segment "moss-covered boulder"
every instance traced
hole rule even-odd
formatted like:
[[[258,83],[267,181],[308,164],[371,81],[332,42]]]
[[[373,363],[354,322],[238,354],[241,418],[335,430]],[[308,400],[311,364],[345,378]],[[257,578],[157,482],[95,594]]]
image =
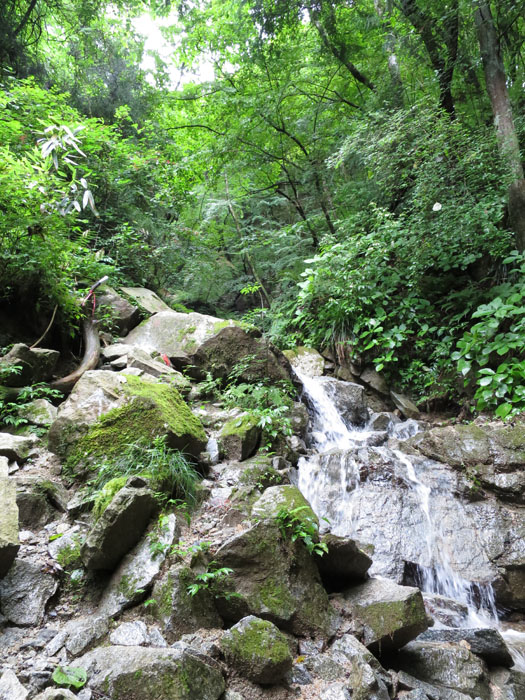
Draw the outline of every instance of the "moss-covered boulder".
[[[252,509],[252,517],[257,518],[276,518],[279,513],[283,511],[295,515],[299,520],[312,522],[315,528],[318,528],[319,522],[317,517],[309,503],[296,486],[286,484],[282,485],[269,486],[253,504]]]
[[[179,643],[176,648],[149,648],[138,646],[120,646],[100,647],[77,659],[75,664],[86,670],[88,677],[88,687],[102,696],[109,697],[113,700],[218,700],[224,691],[225,685],[220,668],[210,659],[204,660],[203,656],[185,644]]]
[[[345,602],[354,619],[363,627],[363,644],[374,652],[382,652],[402,647],[428,628],[430,621],[426,614],[421,592],[416,588],[398,585],[386,579],[371,579],[344,592]]]
[[[316,349],[300,346],[290,350],[284,350],[283,353],[289,361],[292,367],[300,373],[309,377],[315,377],[323,375],[325,367],[325,359]]]
[[[87,421],[84,412],[85,403],[73,392],[65,407],[60,409],[58,418],[52,426],[50,433],[50,448],[56,453],[67,457],[68,468],[74,473],[82,472],[90,465],[101,459],[120,456],[127,446],[140,440],[149,440],[157,436],[165,436],[170,447],[182,450],[186,454],[196,458],[206,447],[206,436],[200,420],[193,414],[176,389],[172,386],[145,380],[134,376],[124,376],[109,372],[105,373],[119,377],[117,384],[108,388],[105,383],[108,377],[88,377],[86,381],[92,382],[96,379],[99,385],[103,378],[104,389],[100,387],[101,401],[108,392],[113,394],[113,402],[104,402],[108,409],[101,411],[94,421]]]
[[[272,621],[281,628],[300,634],[314,634],[329,635],[333,629],[335,612],[331,606],[326,592],[322,585],[317,567],[302,541],[284,537],[274,519],[259,522],[244,532],[226,541],[214,555],[219,567],[230,567],[234,572],[222,582],[224,596],[216,599],[216,605],[224,620],[235,622],[248,615],[254,615]]]
[[[144,532],[157,505],[154,495],[149,489],[140,487],[126,486],[118,491],[89,532],[82,548],[81,556],[86,568],[96,570],[112,570],[129,550],[135,546]]]
[[[8,477],[8,472],[7,465],[0,461],[0,579],[6,574],[11,566],[16,556],[20,546],[19,542],[18,509],[16,501],[16,489],[15,482]]]
[[[220,431],[218,439],[219,450],[222,457],[228,460],[237,461],[242,461],[252,456],[258,447],[261,437],[261,430],[255,417],[247,413],[241,415],[226,422]]]
[[[171,643],[179,639],[184,634],[203,628],[211,628],[222,627],[222,621],[215,608],[212,593],[203,587],[194,595],[189,595],[188,586],[195,583],[195,574],[189,567],[179,564],[168,569],[154,585],[152,596],[156,603],[150,608],[152,616],[161,623],[161,629],[165,638]]]
[[[228,664],[234,668],[239,674],[257,683],[264,684],[277,684],[292,667],[293,659],[286,636],[272,623],[253,616],[248,616],[240,621],[223,635],[220,646]]]

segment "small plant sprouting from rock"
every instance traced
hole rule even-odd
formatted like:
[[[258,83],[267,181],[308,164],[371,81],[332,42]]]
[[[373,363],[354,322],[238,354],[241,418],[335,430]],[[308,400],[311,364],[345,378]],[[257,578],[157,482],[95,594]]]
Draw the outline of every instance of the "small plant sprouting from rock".
[[[301,539],[304,543],[309,553],[321,556],[328,551],[327,545],[323,542],[319,542],[318,528],[317,523],[307,516],[301,514],[303,511],[308,510],[308,506],[301,506],[290,510],[286,508],[282,508],[277,512],[276,520],[283,537],[290,537],[292,542]]]
[[[227,567],[215,568],[217,562],[210,562],[206,572],[195,575],[195,582],[187,586],[187,591],[190,596],[194,596],[203,590],[210,591],[214,597],[229,597],[236,594],[226,593],[219,588],[218,584],[233,573],[233,569]]]
[[[66,667],[58,666],[52,674],[52,679],[57,686],[71,688],[80,689],[87,683],[87,674],[84,668],[78,667],[64,666]]]

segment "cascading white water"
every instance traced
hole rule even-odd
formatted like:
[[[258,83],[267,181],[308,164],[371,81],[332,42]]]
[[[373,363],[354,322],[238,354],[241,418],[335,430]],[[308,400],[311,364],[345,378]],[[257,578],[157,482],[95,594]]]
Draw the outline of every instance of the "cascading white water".
[[[360,489],[359,450],[366,446],[374,432],[366,429],[347,429],[333,402],[324,390],[323,378],[310,378],[296,371],[303,385],[312,413],[312,429],[310,439],[314,454],[299,461],[299,487],[318,515],[322,517],[330,507],[330,529],[335,534],[355,536],[354,507]],[[446,533],[442,530],[438,517],[433,516],[432,507],[433,490],[417,473],[414,461],[401,451],[383,448],[406,469],[406,481],[415,495],[416,503],[423,515],[422,558],[430,565],[417,567],[417,583],[424,592],[440,594],[457,601],[467,607],[468,615],[462,623],[462,627],[497,628],[507,642],[517,670],[525,671],[525,633],[506,627],[499,622],[493,589],[490,584],[473,583],[460,576],[451,564]],[[407,421],[396,426],[391,432],[398,439],[406,439],[420,430],[416,421]],[[334,508],[334,498],[338,501]]]

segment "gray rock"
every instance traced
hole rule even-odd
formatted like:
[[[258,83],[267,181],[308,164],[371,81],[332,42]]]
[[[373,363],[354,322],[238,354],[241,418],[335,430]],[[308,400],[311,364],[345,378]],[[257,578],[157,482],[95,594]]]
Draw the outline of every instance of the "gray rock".
[[[359,378],[364,384],[384,396],[389,396],[390,392],[388,385],[383,376],[372,367],[367,367],[360,373]]]
[[[261,436],[261,428],[259,427],[257,419],[246,413],[232,419],[225,423],[219,434],[218,439],[219,451],[223,458],[233,461],[242,461],[252,456],[259,444]]]
[[[220,669],[209,660],[203,658],[186,645],[179,643],[176,648],[160,649],[156,648],[116,646],[100,647],[79,658],[76,663],[87,671],[89,688],[109,696],[114,700],[217,700],[225,690],[225,684]]]
[[[193,596],[188,593],[188,586],[195,583],[195,573],[182,563],[171,567],[157,580],[153,588],[152,597],[157,603],[151,608],[152,615],[161,623],[162,632],[169,642],[177,641],[184,633],[192,632],[196,629],[222,627],[222,621],[215,608],[213,596],[209,590],[203,588]]]
[[[81,555],[86,568],[96,570],[100,569],[113,570],[123,556],[135,546],[143,534],[157,505],[153,494],[148,488],[136,488],[126,486],[117,492],[110,503],[88,533],[86,540],[82,548]]]
[[[0,582],[0,609],[3,615],[13,624],[21,626],[32,626],[39,625],[43,619],[46,604],[56,591],[58,586],[57,581],[49,574],[42,572],[38,565],[24,560],[16,560],[6,575]]]
[[[351,700],[352,695],[350,690],[342,683],[330,683],[330,685],[322,690],[319,697],[319,700]]]
[[[397,393],[391,390],[390,395],[395,405],[399,410],[404,417],[408,419],[410,418],[414,419],[418,418],[420,414],[419,410],[415,404],[406,396],[400,393]]]
[[[48,688],[43,692],[34,697],[33,700],[78,700],[78,696],[73,693],[69,690],[64,688]]]
[[[400,423],[400,419],[393,414],[385,411],[376,413],[372,413],[367,427],[372,430],[379,431],[390,431],[393,426]]]
[[[286,484],[282,485],[270,486],[264,490],[262,494],[253,504],[251,513],[253,518],[270,519],[275,518],[282,509],[288,512],[295,511],[300,508],[296,515],[300,520],[312,522],[317,530],[319,523],[318,519],[308,502],[296,486]]]
[[[423,592],[423,597],[426,611],[431,617],[447,627],[463,627],[468,617],[468,607],[460,602],[442,595]]]
[[[352,692],[352,700],[390,700],[387,685],[391,684],[388,675],[377,660],[366,647],[359,642],[355,637],[349,634],[345,634],[335,641],[329,651],[330,655],[347,669],[348,685]]]
[[[100,640],[107,635],[109,628],[108,618],[100,615],[95,615],[87,618],[75,619],[69,622],[65,629],[67,636],[65,640],[65,645],[68,652],[73,656],[77,656],[84,653],[91,648]]]
[[[292,430],[295,435],[302,439],[306,438],[306,435],[309,423],[309,415],[306,407],[303,403],[295,402],[292,407],[290,418]]]
[[[27,475],[22,471],[14,477],[17,489],[16,498],[19,514],[19,521],[22,528],[36,531],[57,518],[57,511],[64,512],[66,508],[68,497],[65,489],[60,481],[53,481],[40,475]]]
[[[472,696],[453,689],[434,685],[418,679],[401,670],[397,675],[397,679],[399,683],[399,688],[404,689],[411,689],[423,691],[430,700],[472,700]]]
[[[335,613],[321,584],[317,567],[302,541],[298,540],[294,542],[283,538],[277,524],[271,520],[259,522],[244,532],[229,539],[220,547],[215,556],[218,566],[232,568],[233,572],[224,582],[225,592],[237,595],[218,598],[216,602],[219,613],[227,620],[235,622],[248,615],[254,615],[272,621],[280,627],[298,634],[315,633],[326,636],[334,629]]]
[[[483,658],[489,665],[509,667],[513,666],[513,660],[505,642],[502,636],[497,630],[490,628],[476,628],[472,629],[428,629],[418,637],[418,642],[445,642],[458,643],[464,640],[467,644],[471,652]]]
[[[486,664],[480,659],[469,651],[467,644],[438,643],[434,642],[411,642],[398,655],[399,665],[401,669],[430,684],[440,686],[463,693],[474,698],[478,696],[484,700],[489,700],[490,696]]]
[[[302,374],[310,377],[323,376],[325,367],[325,360],[322,355],[312,348],[302,347],[297,347],[291,350],[285,350],[284,353],[293,368]]]
[[[365,579],[369,568],[372,564],[372,558],[368,555],[373,553],[373,546],[363,545],[349,538],[334,535],[330,533],[322,536],[321,541],[329,550],[321,556],[316,556],[316,562],[324,582],[329,584],[330,590],[340,590],[353,582]]]
[[[18,415],[26,420],[31,424],[41,427],[48,427],[56,420],[58,409],[51,403],[42,397],[41,399],[37,399],[21,406],[18,411]]]
[[[130,368],[136,368],[156,378],[160,378],[176,387],[179,392],[184,395],[188,394],[191,388],[191,384],[188,378],[159,359],[155,360],[145,351],[140,348],[132,347],[127,354],[127,366]]]
[[[99,607],[99,614],[113,617],[119,614],[126,608],[137,603],[144,598],[146,591],[150,589],[164,562],[168,551],[178,538],[180,529],[177,523],[176,516],[172,513],[162,520],[161,524],[153,526],[132,551],[126,555],[111,578],[101,600]],[[152,545],[153,541],[159,544],[152,552]]]
[[[0,700],[25,700],[28,696],[28,692],[19,681],[15,673],[11,669],[5,670],[0,678]]]
[[[368,419],[368,410],[366,405],[364,389],[361,385],[328,377],[324,377],[320,379],[324,390],[332,401],[347,427],[364,425]]]
[[[133,302],[146,311],[151,314],[155,314],[164,311],[171,311],[170,307],[153,291],[145,288],[141,288],[121,287],[121,291],[128,297],[132,299]]]
[[[16,489],[15,482],[6,475],[5,468],[0,476],[0,579],[8,572],[18,552],[20,545],[19,540],[18,509],[16,501]]]
[[[280,632],[278,628],[270,622],[262,620],[254,616],[248,616],[241,620],[224,634],[221,641],[221,648],[228,663],[241,675],[257,683],[264,684],[274,684],[279,682],[288,672],[292,668],[293,659],[286,636]]]
[[[127,344],[121,343],[115,343],[105,347],[101,349],[101,356],[109,362],[126,356],[133,346]]]
[[[19,387],[46,381],[50,379],[57,363],[60,353],[55,350],[36,348],[31,349],[25,344],[20,343],[14,345],[10,351],[0,359],[0,366],[6,367],[13,366],[17,366],[21,367],[21,371],[17,374],[13,374],[3,379],[3,383],[8,386]]]
[[[12,435],[9,433],[0,433],[0,456],[5,456],[10,461],[15,460],[19,462],[24,462],[28,457],[31,451],[35,446],[38,440],[37,436],[20,436]]]
[[[351,612],[353,619],[358,621],[363,627],[363,644],[374,651],[387,651],[391,649],[398,649],[416,637],[430,625],[426,614],[420,589],[404,586],[400,586],[391,581],[372,578],[356,587],[345,591],[344,596],[347,605]]]
[[[525,696],[525,673],[506,669],[495,669],[490,674],[490,680],[493,691],[493,700],[522,700]]]
[[[122,335],[129,333],[139,322],[141,318],[141,314],[139,308],[133,305],[108,285],[103,285],[97,291],[97,318],[102,318],[106,328],[108,326],[107,319],[109,319],[110,331]]]
[[[121,623],[117,628],[112,631],[109,638],[112,645],[131,646],[140,646],[148,643],[149,637],[147,628],[144,622],[139,620]]]

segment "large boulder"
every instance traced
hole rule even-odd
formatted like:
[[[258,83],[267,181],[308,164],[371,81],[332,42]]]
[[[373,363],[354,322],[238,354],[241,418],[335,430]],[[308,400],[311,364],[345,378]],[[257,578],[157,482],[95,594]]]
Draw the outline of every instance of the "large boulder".
[[[154,292],[146,288],[128,287],[123,287],[119,290],[128,297],[131,301],[149,314],[155,314],[164,311],[171,311],[170,307]]]
[[[390,681],[388,675],[370,651],[353,636],[349,634],[344,634],[334,642],[329,652],[331,656],[349,670],[348,686],[351,691],[352,700],[389,700],[389,693],[387,687]]]
[[[487,700],[491,697],[486,663],[476,656],[464,645],[460,644],[429,642],[412,642],[401,651],[398,656],[399,667],[422,681],[466,694],[471,697]]]
[[[151,648],[127,646],[100,647],[77,659],[76,664],[87,671],[89,688],[114,700],[218,700],[224,691],[225,685],[220,669],[210,660],[205,659],[185,644],[180,643],[174,648]]]
[[[36,399],[27,404],[22,405],[18,410],[18,415],[29,423],[41,427],[48,427],[56,420],[57,414],[57,408],[51,403],[42,397],[41,399]]]
[[[402,647],[428,628],[430,621],[426,614],[421,592],[416,588],[398,585],[389,580],[371,578],[365,582],[344,592],[345,602],[354,620],[362,626],[362,642],[373,652],[382,652]]]
[[[35,531],[46,525],[57,517],[57,511],[65,512],[67,501],[67,493],[61,483],[53,480],[42,478],[42,475],[34,474],[26,474],[22,471],[14,476],[17,490],[16,499],[19,512],[19,521],[22,528]]]
[[[152,598],[155,602],[151,609],[152,614],[161,624],[161,629],[168,642],[176,641],[184,634],[195,631],[196,629],[222,627],[222,621],[215,608],[213,597],[210,591],[203,588],[194,595],[190,595],[188,587],[196,582],[195,573],[189,568],[182,564],[177,564],[168,569],[155,583],[152,594]]]
[[[273,684],[278,683],[292,667],[293,659],[286,636],[272,623],[249,615],[241,620],[224,634],[220,642],[221,649],[229,665],[243,676],[259,684]]]
[[[22,627],[39,625],[43,619],[46,605],[49,599],[53,596],[57,589],[58,583],[52,575],[42,571],[39,565],[23,560],[16,560],[4,578],[0,582],[0,612],[12,623]]]
[[[272,520],[262,520],[244,532],[227,540],[217,552],[215,558],[219,567],[233,568],[233,573],[224,580],[224,597],[219,597],[216,603],[218,610],[226,620],[235,622],[248,615],[254,615],[271,621],[280,627],[298,634],[314,633],[328,635],[333,629],[335,613],[331,606],[326,592],[321,584],[319,573],[313,559],[300,539],[292,542],[290,538],[284,538],[276,522]]]
[[[368,419],[368,410],[365,397],[365,390],[361,385],[354,383],[340,380],[330,377],[321,377],[319,381],[325,393],[334,404],[343,421],[348,428],[364,425]]]
[[[427,630],[419,636],[418,641],[425,642],[447,642],[459,644],[463,641],[467,644],[471,652],[481,657],[491,666],[498,666],[511,667],[514,663],[509,650],[500,632],[492,628],[476,628],[444,629],[438,628]]]
[[[0,579],[7,573],[13,562],[20,547],[18,533],[18,509],[16,501],[16,489],[15,482],[8,477],[8,469],[6,464],[0,461]]]
[[[316,561],[323,581],[330,590],[341,590],[354,582],[364,580],[367,576],[367,572],[373,562],[369,555],[373,553],[373,546],[363,545],[350,538],[342,537],[330,533],[322,536],[321,541],[326,547],[327,551],[321,555],[316,555]]]
[[[129,550],[136,545],[143,534],[157,505],[154,495],[148,488],[126,486],[118,491],[90,530],[83,546],[81,554],[83,562],[87,569],[98,570],[113,570],[118,563]]]
[[[108,285],[103,285],[97,289],[97,318],[102,320],[105,328],[118,335],[124,335],[130,332],[139,322],[141,318],[141,314],[139,308],[131,303]]]
[[[283,353],[289,361],[294,370],[305,376],[312,377],[323,376],[325,367],[325,359],[316,349],[301,346],[290,350],[285,350]]]
[[[142,439],[149,440],[156,436],[166,436],[167,444],[196,458],[206,447],[207,439],[200,421],[192,412],[174,387],[146,380],[133,376],[101,371],[87,372],[78,383],[68,400],[60,407],[58,416],[49,433],[49,446],[52,451],[67,458],[68,467],[74,472],[80,472],[97,459],[120,456],[127,446]]]
[[[258,419],[249,414],[245,413],[226,422],[219,433],[218,440],[218,444],[220,453],[225,459],[233,461],[242,461],[252,456],[258,447],[261,437],[261,429],[258,424]]]
[[[4,369],[17,367],[21,368],[18,372],[8,373],[2,381],[6,386],[20,387],[49,380],[56,366],[60,353],[55,350],[36,348],[30,348],[26,345],[20,343],[14,345],[10,351],[0,359],[0,366]]]
[[[140,541],[122,560],[112,576],[103,594],[99,607],[99,614],[112,617],[118,615],[125,609],[140,602],[151,588],[163,565],[170,548],[178,540],[180,528],[175,515],[172,513],[165,517],[161,516],[157,524],[153,525]]]
[[[10,461],[24,462],[28,458],[30,453],[35,446],[37,439],[34,435],[23,436],[13,435],[9,433],[0,433],[0,456],[5,456]]]
[[[310,522],[317,530],[319,522],[317,517],[308,502],[296,486],[286,484],[280,485],[270,486],[264,490],[261,496],[253,503],[252,510],[252,517],[257,518],[276,518],[280,512],[288,513],[301,521]]]

